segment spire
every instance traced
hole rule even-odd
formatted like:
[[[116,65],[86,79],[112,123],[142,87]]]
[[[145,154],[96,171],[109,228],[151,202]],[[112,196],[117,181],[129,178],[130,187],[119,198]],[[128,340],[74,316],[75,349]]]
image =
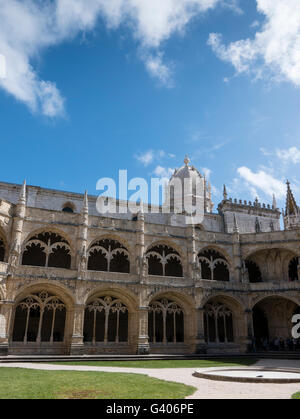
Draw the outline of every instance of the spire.
[[[291,182],[287,181],[287,187],[286,206],[285,216],[293,215],[297,215],[299,212],[299,208],[298,208],[294,197],[292,191],[290,187],[290,183]]]
[[[88,214],[88,195],[87,191],[85,191],[83,205],[82,213],[84,214]]]
[[[21,204],[25,205],[26,203],[26,180],[24,180],[20,191],[18,203]]]
[[[294,215],[298,214],[298,208],[294,197],[292,191],[290,187],[290,183],[291,182],[287,181],[287,188],[286,207],[286,215]]]
[[[224,183],[223,192],[223,199],[225,202],[228,198],[227,189],[226,190],[226,186]]]
[[[273,196],[272,209],[275,210],[277,209],[277,203],[276,198],[274,193]]]

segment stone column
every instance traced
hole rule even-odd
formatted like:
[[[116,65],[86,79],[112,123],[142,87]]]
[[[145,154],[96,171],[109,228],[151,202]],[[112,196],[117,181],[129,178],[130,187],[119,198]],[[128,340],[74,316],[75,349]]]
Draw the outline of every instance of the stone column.
[[[150,349],[148,331],[148,307],[142,306],[140,308],[139,306],[138,319],[139,327],[138,346],[137,353],[140,355],[145,355],[150,353]]]
[[[147,262],[144,255],[145,249],[145,224],[144,205],[141,201],[140,206],[141,209],[137,216],[137,220],[136,243],[136,258],[135,262],[136,268],[136,273],[139,277],[142,284],[144,280],[148,274],[147,269]]]
[[[234,276],[235,277],[230,279],[233,280],[237,282],[242,282],[242,274],[241,276],[242,266],[241,250],[240,241],[240,236],[238,230],[235,230],[234,234],[233,235],[233,262],[234,272],[233,271]]]
[[[9,336],[11,325],[13,307],[14,303],[12,302],[5,301],[1,303],[0,308],[0,355],[6,355],[8,354],[9,342]]]
[[[196,248],[195,233],[195,229],[194,225],[190,225],[192,226],[188,226],[186,231],[187,233],[187,259],[188,263],[187,270],[186,275],[187,273],[188,278],[193,278],[194,282],[198,279],[196,273],[197,259]]]
[[[13,220],[11,244],[11,247],[8,261],[10,266],[9,269],[10,273],[12,273],[12,268],[16,267],[19,263],[21,252],[23,226],[26,213],[26,183],[25,180],[20,191],[19,198],[18,202],[16,206],[16,212]]]
[[[70,352],[70,354],[83,354],[84,348],[83,338],[84,338],[83,334],[84,320],[85,305],[76,305],[74,309],[73,331]]]
[[[204,308],[200,307],[196,309],[196,330],[195,349],[195,353],[200,354],[206,353],[206,346],[204,328]]]
[[[80,222],[78,239],[77,244],[77,261],[78,279],[85,279],[85,274],[87,267],[87,247],[88,227],[89,223],[88,206],[88,196],[86,190],[84,197],[83,207],[80,216]]]
[[[243,336],[243,342],[245,351],[249,352],[251,350],[252,346],[252,342],[254,338],[253,316],[253,313],[251,309],[247,309],[243,312],[241,312],[241,316],[243,317],[244,323],[244,328],[246,332],[246,336]]]

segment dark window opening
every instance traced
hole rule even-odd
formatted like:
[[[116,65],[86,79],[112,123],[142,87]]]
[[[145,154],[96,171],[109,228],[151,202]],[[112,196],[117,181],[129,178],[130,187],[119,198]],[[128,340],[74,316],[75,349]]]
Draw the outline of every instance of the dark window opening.
[[[257,283],[262,282],[262,275],[260,270],[256,263],[250,260],[249,260],[245,262],[245,265],[248,271],[249,277],[249,282],[252,283]]]
[[[292,259],[289,265],[289,279],[290,281],[294,281],[299,280],[298,273],[298,257],[296,257]]]
[[[3,240],[0,239],[0,262],[4,262],[5,254],[5,246]]]
[[[88,270],[99,271],[104,271],[124,273],[130,273],[130,263],[127,251],[125,247],[120,243],[114,240],[104,239],[93,244],[91,248],[89,253],[88,264]]]
[[[54,233],[49,232],[45,233],[42,233],[35,236],[30,239],[25,247],[22,258],[22,265],[33,266],[43,266],[70,269],[71,265],[71,259],[70,248],[67,241],[62,237]]]

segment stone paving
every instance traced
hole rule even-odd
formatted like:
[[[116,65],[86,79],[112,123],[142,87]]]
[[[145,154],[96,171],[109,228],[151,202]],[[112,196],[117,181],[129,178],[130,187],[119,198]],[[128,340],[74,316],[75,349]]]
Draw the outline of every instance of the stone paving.
[[[79,366],[46,364],[24,363],[2,363],[0,367],[16,368],[14,367],[31,369],[56,371],[60,370],[69,371],[95,371],[106,372],[127,373],[144,374],[158,379],[182,383],[196,387],[197,391],[192,395],[187,398],[190,399],[253,399],[289,399],[293,393],[300,391],[300,384],[268,384],[224,382],[208,380],[197,378],[192,375],[196,369],[199,371],[207,371],[207,367],[202,369],[196,368],[177,368],[155,369],[131,368],[109,367]],[[300,369],[300,360],[260,360],[254,366],[278,368],[288,367]]]

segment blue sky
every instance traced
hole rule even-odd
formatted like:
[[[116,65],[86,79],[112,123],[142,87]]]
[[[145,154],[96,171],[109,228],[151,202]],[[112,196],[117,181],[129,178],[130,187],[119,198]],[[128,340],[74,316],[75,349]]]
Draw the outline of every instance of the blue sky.
[[[280,209],[284,204],[285,180],[289,178],[296,197],[300,202],[300,127],[299,120],[300,96],[300,0],[179,0],[152,1],[138,0],[52,0],[48,2],[36,0],[0,0],[0,56],[5,57],[5,77],[0,77],[0,113],[2,161],[1,180],[20,184],[25,177],[29,184],[58,189],[96,194],[96,181],[103,176],[117,179],[119,170],[127,168],[129,178],[169,175],[173,169],[182,165],[185,154],[189,155],[193,164],[210,178],[216,205],[222,198],[222,189],[224,182],[233,198],[254,200],[257,195],[262,202],[270,203],[275,192]]]

